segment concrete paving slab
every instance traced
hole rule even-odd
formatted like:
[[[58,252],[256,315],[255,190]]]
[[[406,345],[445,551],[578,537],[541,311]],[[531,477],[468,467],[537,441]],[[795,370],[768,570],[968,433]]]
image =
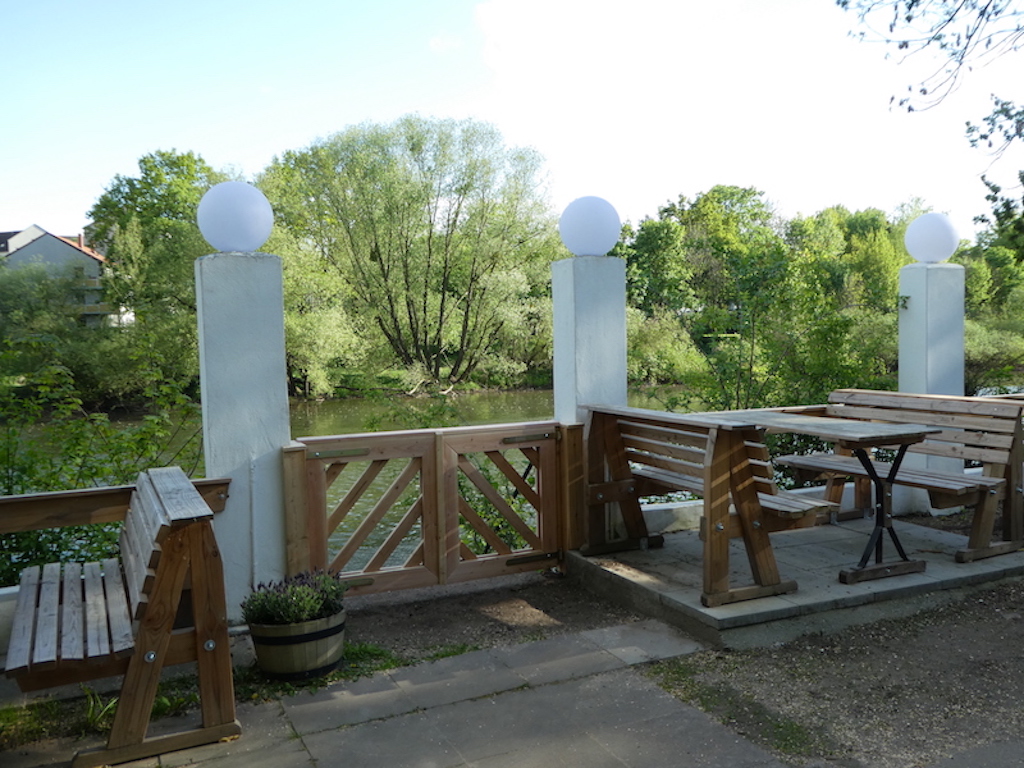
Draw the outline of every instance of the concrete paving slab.
[[[381,768],[385,766],[408,768],[461,768],[468,764],[447,738],[445,732],[437,728],[437,719],[429,712],[417,712],[303,736],[303,742],[311,757],[321,766],[343,766],[347,768]]]
[[[627,725],[612,726],[589,732],[592,737],[627,766],[639,768],[643,766],[685,766],[693,768],[787,768],[766,751],[744,740],[700,711],[682,707],[679,711]]]
[[[583,636],[561,636],[531,643],[495,649],[492,654],[531,685],[539,685],[598,673],[622,667],[625,663],[621,659]]]
[[[625,764],[599,744],[589,734],[565,735],[555,744],[542,750],[527,748],[476,760],[469,763],[474,768],[624,768]]]
[[[367,678],[363,678],[340,685],[334,685],[313,693],[304,692],[282,699],[283,710],[297,732],[302,735],[395,715],[415,710],[419,706],[406,696],[396,681],[386,674],[381,673]]]
[[[659,621],[649,620],[640,622],[582,632],[582,636],[615,656],[627,664],[640,664],[689,654],[705,648],[702,644],[681,632]]]
[[[391,678],[416,707],[426,708],[484,696],[522,686],[527,682],[501,661],[498,657],[488,650],[464,654],[426,664],[396,669],[389,674]]]

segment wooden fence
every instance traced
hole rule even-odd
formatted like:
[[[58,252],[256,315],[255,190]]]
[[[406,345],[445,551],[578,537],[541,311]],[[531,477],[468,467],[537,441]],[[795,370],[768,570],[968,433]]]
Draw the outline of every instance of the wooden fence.
[[[558,565],[565,550],[578,546],[578,495],[582,487],[582,427],[567,427],[556,422],[533,422],[516,424],[301,438],[284,450],[288,573],[316,567],[341,571],[356,584],[353,593],[366,593],[451,583]]]

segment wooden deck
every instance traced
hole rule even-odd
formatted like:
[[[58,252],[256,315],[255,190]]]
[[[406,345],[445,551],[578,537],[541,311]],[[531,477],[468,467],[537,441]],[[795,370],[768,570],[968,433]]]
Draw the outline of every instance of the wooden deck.
[[[894,523],[910,557],[928,561],[925,572],[854,584],[841,584],[838,571],[856,564],[874,525],[868,518],[772,534],[773,547],[782,576],[797,581],[796,592],[710,608],[701,605],[703,545],[696,530],[665,534],[662,549],[635,550],[588,558],[569,552],[568,572],[595,591],[676,626],[703,641],[722,648],[763,646],[811,633],[903,615],[948,598],[957,590],[1024,575],[1024,550],[972,563],[956,563],[952,555],[963,547],[967,537],[898,520]],[[750,580],[740,539],[731,541],[732,580]]]

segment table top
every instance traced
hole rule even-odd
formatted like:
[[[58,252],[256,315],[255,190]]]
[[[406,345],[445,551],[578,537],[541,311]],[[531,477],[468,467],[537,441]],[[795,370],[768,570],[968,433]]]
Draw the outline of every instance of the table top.
[[[904,424],[875,422],[837,417],[812,416],[803,414],[769,410],[754,409],[752,410],[732,411],[716,414],[721,418],[733,419],[744,422],[750,422],[773,431],[810,435],[851,449],[895,445],[911,444],[921,442],[927,434],[940,432],[942,428],[918,424]]]

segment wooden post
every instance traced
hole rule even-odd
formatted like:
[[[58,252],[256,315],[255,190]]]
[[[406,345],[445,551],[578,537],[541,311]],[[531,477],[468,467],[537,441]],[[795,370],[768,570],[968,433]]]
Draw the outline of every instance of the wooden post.
[[[286,551],[286,575],[292,575],[311,568],[311,556],[308,524],[309,512],[306,494],[306,446],[294,441],[282,449]]]
[[[578,550],[586,541],[586,467],[582,424],[561,425],[562,438],[559,442],[559,451],[561,482],[560,539],[564,550]]]

